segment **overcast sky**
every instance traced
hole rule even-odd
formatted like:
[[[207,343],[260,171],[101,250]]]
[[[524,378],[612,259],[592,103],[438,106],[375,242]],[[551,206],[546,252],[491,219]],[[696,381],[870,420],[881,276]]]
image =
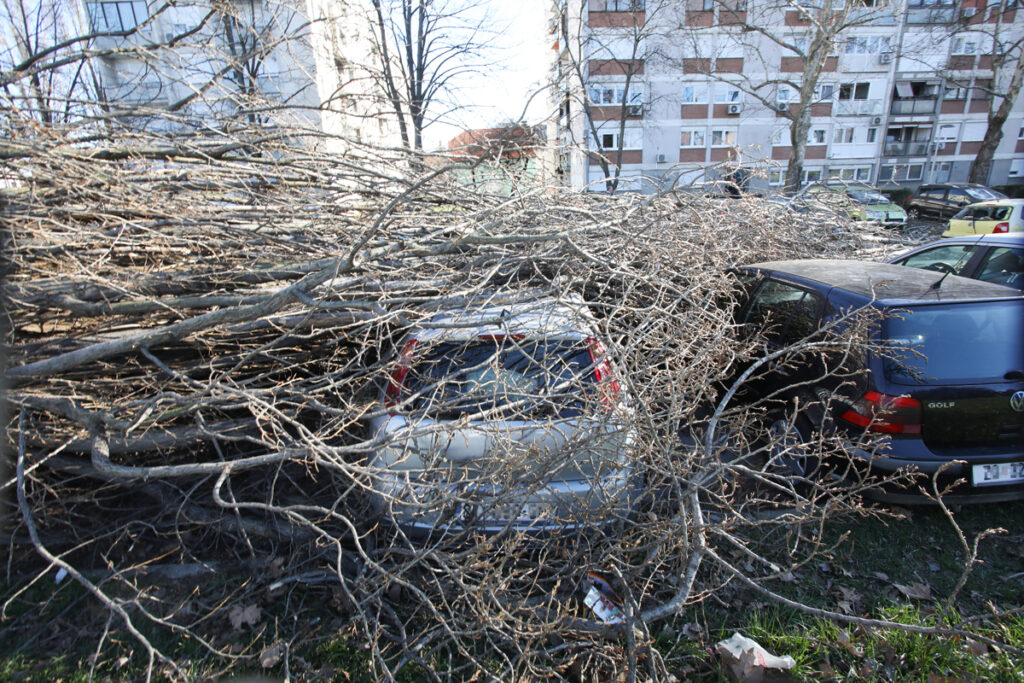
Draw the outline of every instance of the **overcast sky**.
[[[551,0],[518,0],[514,2],[501,2],[497,0],[485,0],[498,25],[508,25],[509,29],[495,39],[499,49],[496,55],[500,62],[486,73],[464,80],[459,93],[459,110],[448,115],[451,124],[433,123],[424,131],[425,147],[429,150],[446,147],[449,140],[464,129],[492,127],[510,119],[519,119],[530,95],[545,83],[554,53],[548,36],[546,12]],[[534,98],[526,112],[526,122],[537,123],[547,116],[549,106],[548,97],[543,93]]]

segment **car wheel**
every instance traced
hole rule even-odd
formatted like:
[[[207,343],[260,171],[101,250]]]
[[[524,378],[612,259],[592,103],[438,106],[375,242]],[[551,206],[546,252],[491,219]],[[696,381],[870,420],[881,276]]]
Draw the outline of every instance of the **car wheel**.
[[[802,415],[798,415],[795,419],[790,415],[780,412],[768,415],[767,432],[769,439],[766,452],[767,458],[765,469],[774,474],[795,479],[797,485],[806,485],[805,480],[817,474],[821,461],[813,452],[812,442],[813,429],[808,419]]]
[[[920,210],[916,207],[912,207],[907,209],[907,214],[908,218],[916,220],[921,218],[921,214]]]

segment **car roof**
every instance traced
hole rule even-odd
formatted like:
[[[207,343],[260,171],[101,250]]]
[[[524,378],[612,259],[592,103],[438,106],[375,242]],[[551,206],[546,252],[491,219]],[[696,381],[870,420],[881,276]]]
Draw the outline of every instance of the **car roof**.
[[[993,205],[997,206],[1002,205],[1020,205],[1024,204],[1024,198],[995,198],[973,203],[967,206]]]
[[[809,284],[841,289],[867,300],[873,299],[883,306],[933,303],[942,301],[1010,298],[1023,298],[1018,290],[1005,286],[952,275],[945,275],[932,271],[886,263],[851,260],[809,259],[757,263],[744,267],[780,276],[781,278]],[[934,287],[941,279],[942,285]]]
[[[557,298],[538,298],[525,300],[514,295],[510,297],[488,297],[475,301],[469,301],[454,307],[437,311],[428,321],[418,324],[410,334],[420,341],[465,341],[488,335],[523,335],[530,338],[545,337],[572,338],[583,338],[593,336],[594,322],[589,310],[581,297],[574,295],[568,295]]]

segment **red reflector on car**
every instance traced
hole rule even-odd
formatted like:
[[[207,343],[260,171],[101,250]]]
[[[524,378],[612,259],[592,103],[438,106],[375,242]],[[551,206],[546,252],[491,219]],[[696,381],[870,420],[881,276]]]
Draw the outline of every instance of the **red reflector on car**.
[[[892,396],[869,390],[862,398],[857,400],[840,416],[843,420],[872,432],[894,434],[921,434],[921,403],[914,398]]]
[[[414,337],[405,343],[396,362],[396,367],[391,371],[390,380],[386,389],[386,405],[390,407],[397,403],[406,377],[410,367],[409,363],[413,352],[417,344],[417,340]]]
[[[602,343],[595,338],[587,338],[586,342],[588,346],[591,362],[596,363],[594,371],[597,382],[603,386],[604,403],[609,404],[618,398],[620,390],[619,383],[615,380],[610,362]]]

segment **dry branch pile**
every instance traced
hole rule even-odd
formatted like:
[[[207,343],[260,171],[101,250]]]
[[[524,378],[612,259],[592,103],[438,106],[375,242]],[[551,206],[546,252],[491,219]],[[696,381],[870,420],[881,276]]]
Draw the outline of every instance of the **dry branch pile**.
[[[649,645],[654,625],[736,579],[758,586],[820,552],[815,530],[823,517],[863,511],[857,499],[839,490],[816,496],[788,493],[799,505],[773,522],[748,514],[761,494],[721,482],[719,451],[681,437],[721,399],[722,381],[760,352],[733,334],[730,266],[769,259],[852,255],[885,235],[759,200],[725,201],[680,192],[660,197],[563,195],[529,190],[506,198],[469,194],[438,171],[410,172],[404,163],[359,162],[247,146],[218,158],[169,154],[161,161],[81,152],[56,145],[9,163],[6,199],[7,440],[13,466],[4,478],[8,582],[6,638],[33,631],[34,583],[55,565],[72,572],[172,677],[182,676],[185,664],[141,635],[142,624],[189,635],[222,661],[301,667],[288,649],[344,632],[384,679],[418,665],[424,675],[599,676],[626,667],[632,676],[662,680],[668,674]],[[376,444],[367,419],[386,410],[377,398],[393,367],[399,335],[424,316],[425,304],[454,306],[493,291],[583,297],[596,318],[635,405],[636,465],[646,473],[647,505],[610,533],[581,534],[545,543],[513,535],[448,544],[411,542],[370,511],[367,492],[380,473],[366,463]],[[581,601],[587,571],[601,572],[619,588],[630,627],[597,622]],[[217,571],[225,580],[190,593],[203,579],[190,571]],[[745,556],[742,571],[729,559],[738,548]],[[244,638],[247,626],[276,624]]]

